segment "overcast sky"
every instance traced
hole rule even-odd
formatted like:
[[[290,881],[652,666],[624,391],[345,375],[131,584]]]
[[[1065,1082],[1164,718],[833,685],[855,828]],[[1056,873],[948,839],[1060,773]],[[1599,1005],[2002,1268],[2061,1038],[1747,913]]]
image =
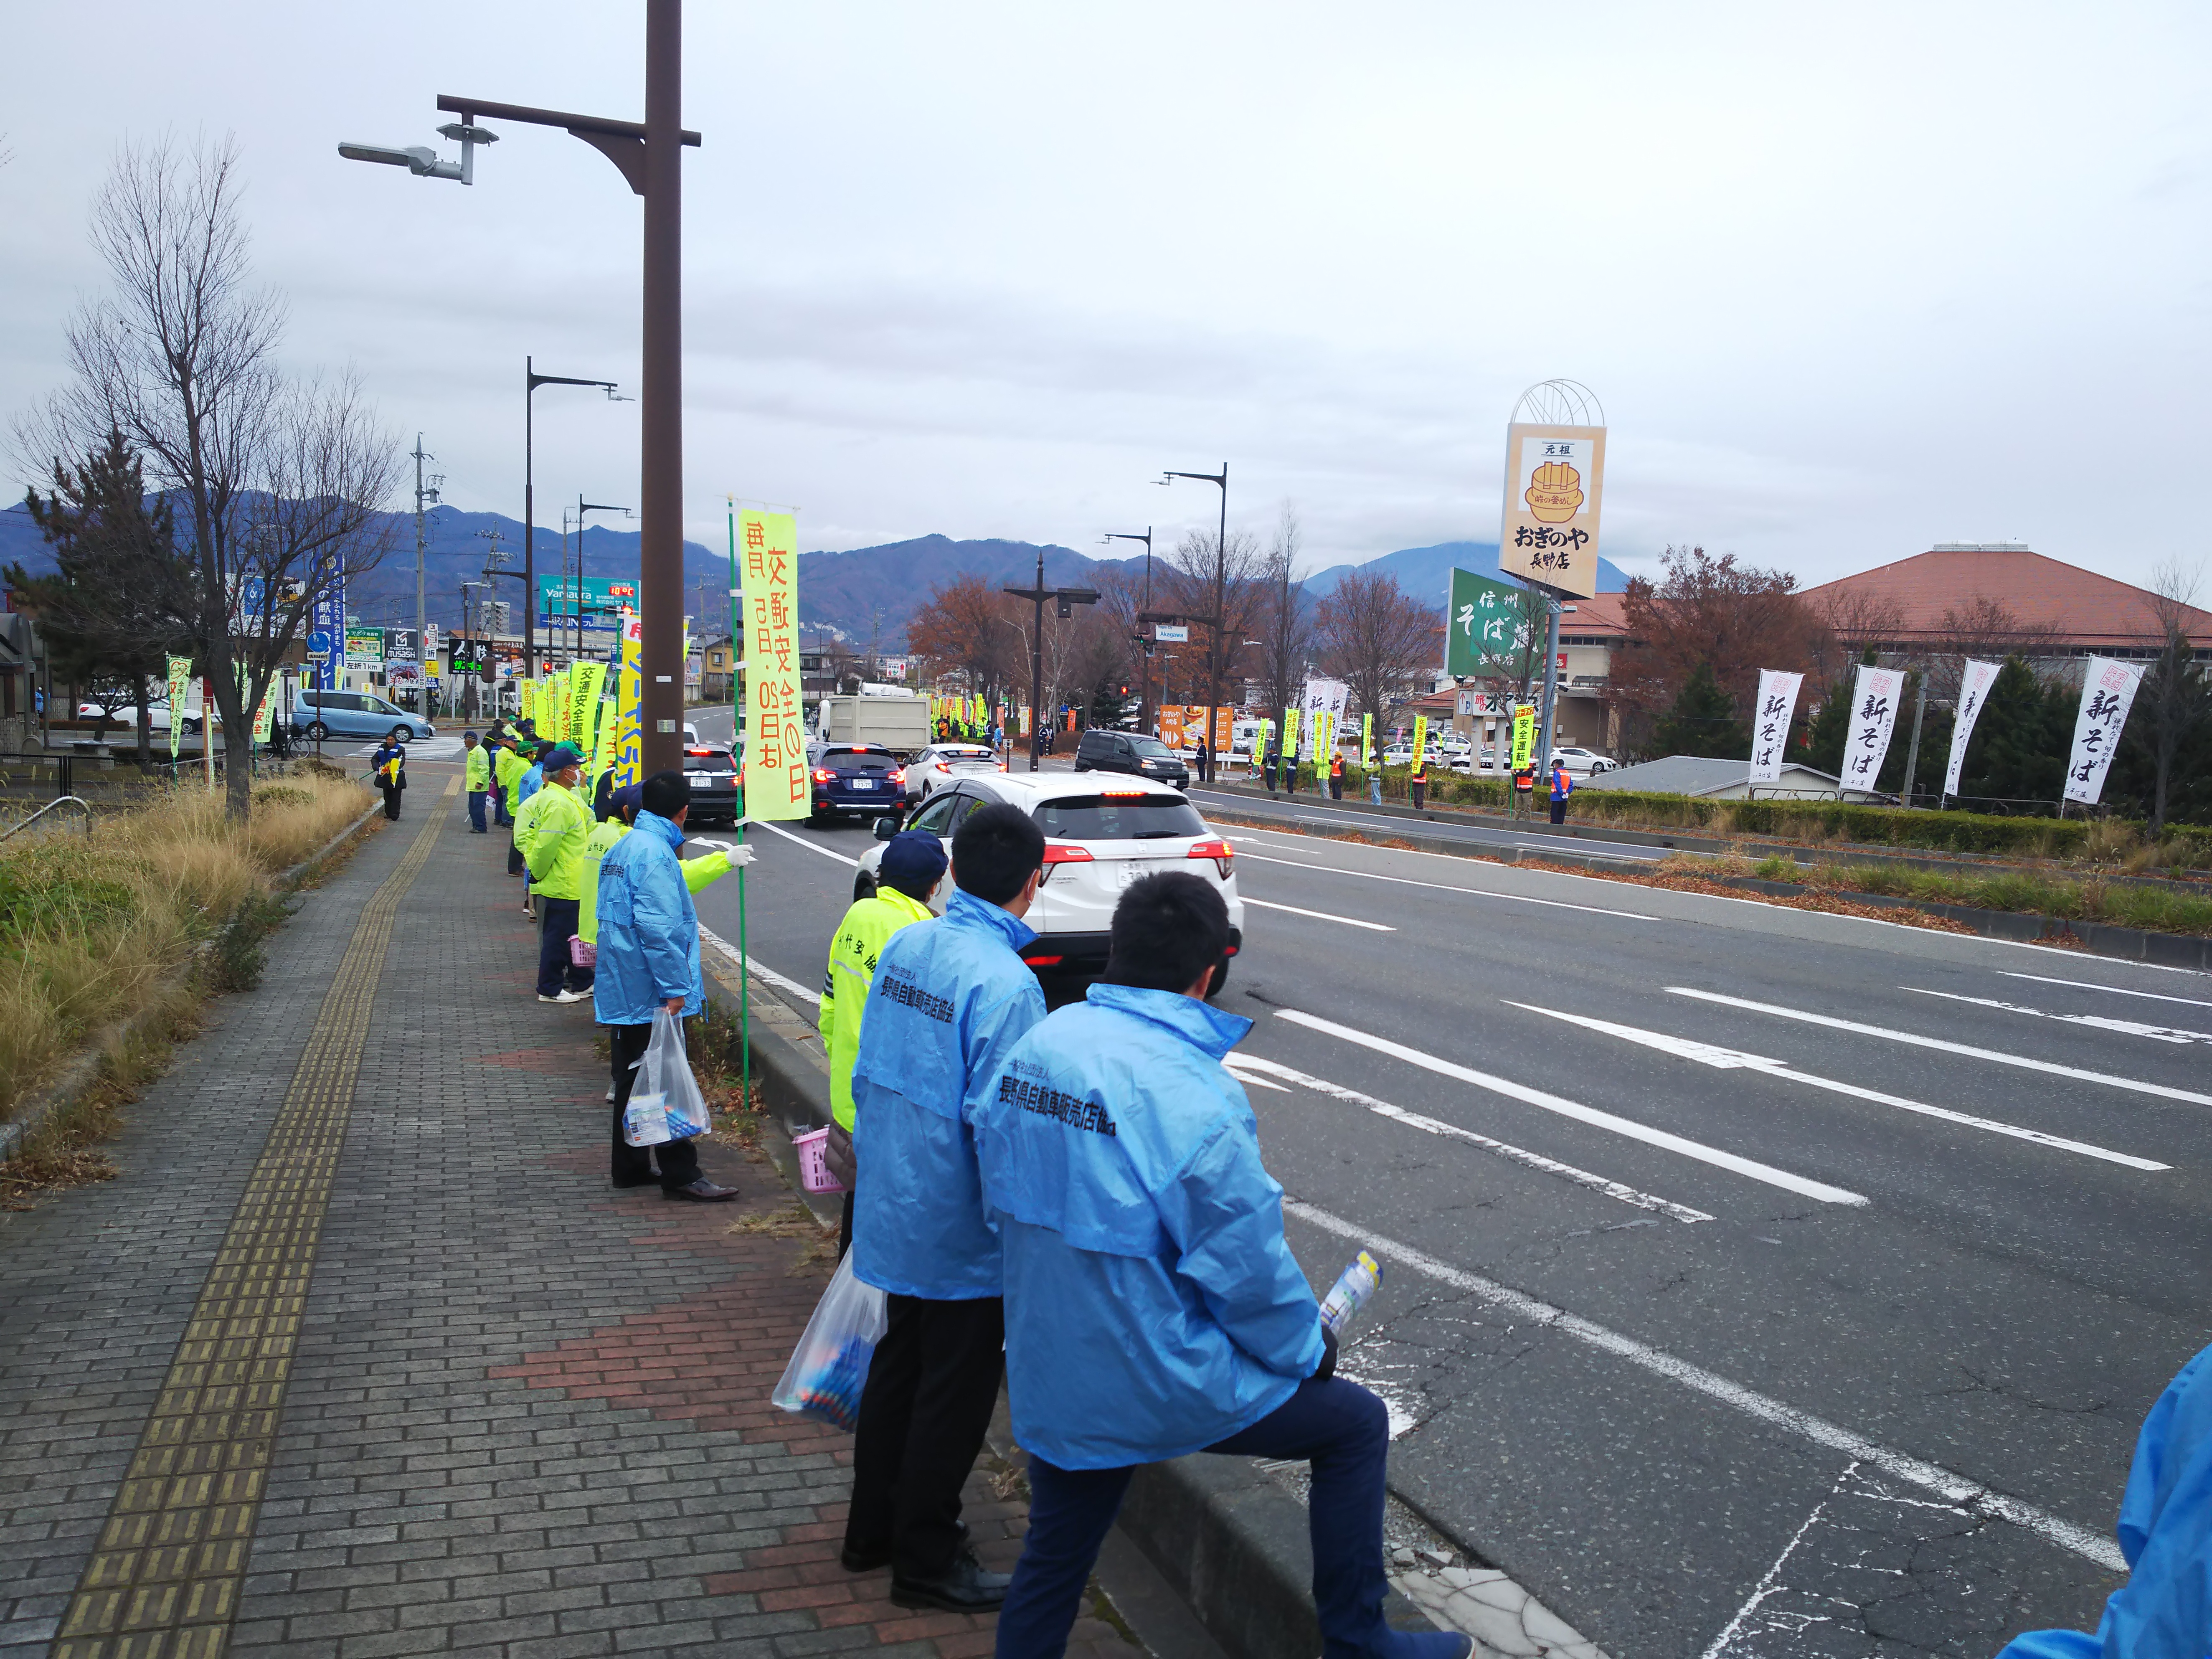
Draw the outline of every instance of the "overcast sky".
[[[686,529],[718,543],[725,494],[799,506],[803,547],[850,548],[931,532],[1095,544],[1103,531],[1212,524],[1209,485],[1151,486],[1161,468],[1231,468],[1231,519],[1265,532],[1286,497],[1301,514],[1310,567],[1450,538],[1496,537],[1504,422],[1522,386],[1562,375],[1593,387],[1609,416],[1604,550],[1632,569],[1687,540],[1820,580],[1954,540],[2010,540],[2138,582],[2163,558],[2203,559],[2210,10],[2200,4],[1226,4],[847,3],[692,5],[684,113],[707,143],[685,156]],[[170,4],[13,7],[0,206],[0,416],[56,384],[70,308],[103,282],[84,240],[85,206],[118,144],[167,130],[238,136],[260,272],[289,295],[294,362],[357,368],[395,431],[423,431],[457,506],[521,511],[522,368],[637,382],[640,204],[605,160],[559,131],[502,125],[471,189],[339,160],[338,140],[434,144],[441,91],[635,118],[642,115],[642,3]],[[637,408],[554,388],[537,398],[540,521],[565,497],[635,501]]]

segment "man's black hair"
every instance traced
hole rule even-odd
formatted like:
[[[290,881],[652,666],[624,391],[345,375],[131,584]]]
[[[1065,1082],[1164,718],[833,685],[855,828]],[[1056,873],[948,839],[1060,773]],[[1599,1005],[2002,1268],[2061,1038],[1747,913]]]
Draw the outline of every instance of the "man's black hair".
[[[1231,928],[1224,901],[1215,886],[1187,872],[1166,872],[1143,877],[1126,889],[1115,908],[1110,928],[1109,957],[1103,979],[1109,984],[1182,993],[1227,957]]]
[[[642,808],[670,820],[689,804],[692,789],[684,772],[671,769],[657,773],[646,780],[642,787]]]
[[[963,891],[992,903],[1002,904],[1016,896],[1042,862],[1045,837],[1029,814],[1009,804],[995,803],[975,810],[960,823],[953,836],[951,859],[956,884]]]

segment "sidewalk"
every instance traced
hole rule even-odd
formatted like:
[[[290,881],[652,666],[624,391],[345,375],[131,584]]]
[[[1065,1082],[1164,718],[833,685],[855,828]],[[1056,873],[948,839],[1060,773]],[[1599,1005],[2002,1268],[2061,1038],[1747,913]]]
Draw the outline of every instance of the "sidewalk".
[[[52,1652],[74,1659],[164,1659],[259,1650],[294,1656],[687,1654],[970,1656],[991,1651],[991,1620],[892,1607],[886,1571],[854,1577],[838,1567],[850,1439],[775,1409],[767,1399],[832,1265],[774,1166],[726,1144],[702,1147],[706,1172],[742,1194],[734,1205],[690,1206],[607,1186],[606,1062],[594,1053],[589,1006],[549,1007],[534,1000],[535,935],[504,869],[504,836],[472,837],[442,768],[422,767],[401,823],[383,826],[270,941],[263,986],[215,1004],[209,1028],[128,1113],[114,1179],[0,1218],[0,1653]],[[979,1466],[967,1511],[986,1565],[1011,1567],[1025,1514]],[[1145,1650],[1103,1620],[1085,1619],[1071,1654],[1131,1659]]]

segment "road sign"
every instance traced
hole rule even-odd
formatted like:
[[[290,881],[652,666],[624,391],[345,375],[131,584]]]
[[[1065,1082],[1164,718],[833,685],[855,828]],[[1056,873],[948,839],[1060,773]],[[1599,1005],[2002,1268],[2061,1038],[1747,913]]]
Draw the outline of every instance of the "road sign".
[[[1187,643],[1188,639],[1188,629],[1187,624],[1157,624],[1155,629],[1155,640],[1162,643]]]

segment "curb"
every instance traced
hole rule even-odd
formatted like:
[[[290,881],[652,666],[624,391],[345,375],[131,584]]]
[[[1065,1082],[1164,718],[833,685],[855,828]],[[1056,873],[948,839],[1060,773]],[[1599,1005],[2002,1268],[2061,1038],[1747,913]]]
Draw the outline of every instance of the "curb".
[[[0,1164],[13,1158],[34,1132],[55,1112],[75,1104],[99,1079],[105,1054],[114,1045],[133,1040],[155,1021],[156,1011],[141,1010],[91,1035],[85,1047],[45,1089],[26,1101],[15,1116],[0,1126]],[[337,835],[304,860],[269,877],[272,889],[292,885],[306,872],[355,835],[382,808],[374,804]],[[179,967],[182,971],[213,946],[213,939],[206,939],[195,945]]]
[[[1230,1659],[1269,1659],[1320,1650],[1322,1640],[1311,1590],[1312,1558],[1306,1508],[1249,1459],[1199,1454],[1138,1468],[1115,1527],[1156,1570]],[[799,1041],[787,1027],[804,1024],[775,994],[755,979],[750,1000],[754,1073],[769,1105],[794,1133],[828,1123],[830,1114],[826,1060],[810,1026]],[[1385,1617],[1393,1627],[1431,1631],[1436,1626],[1420,1608],[1394,1587],[1385,1598]],[[841,1201],[805,1192],[798,1181],[795,1158],[787,1141],[769,1149],[794,1190],[820,1216],[825,1198],[831,1206],[824,1223],[835,1223]],[[722,990],[718,1017],[735,1020],[736,967],[708,951],[708,971]]]
[[[2074,924],[2039,913],[2000,911],[1871,893],[1849,892],[1835,896],[1873,908],[1915,910],[1963,922],[1984,937],[2069,949],[2077,946],[2087,954],[2203,972],[2212,972],[2212,939],[2088,922]],[[1556,851],[1486,845],[1455,838],[1387,831],[1388,840],[1421,852],[1513,865],[1534,859],[1607,872],[1650,871],[1648,863],[1563,848]],[[1307,821],[1290,830],[1260,816],[1231,810],[1208,813],[1210,818],[1245,827],[1386,847],[1375,832]],[[1813,886],[1753,878],[1715,875],[1704,878],[1718,884],[1771,896],[1788,897],[1827,891]]]

